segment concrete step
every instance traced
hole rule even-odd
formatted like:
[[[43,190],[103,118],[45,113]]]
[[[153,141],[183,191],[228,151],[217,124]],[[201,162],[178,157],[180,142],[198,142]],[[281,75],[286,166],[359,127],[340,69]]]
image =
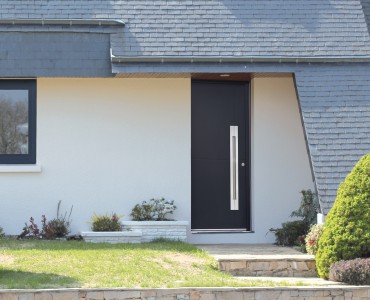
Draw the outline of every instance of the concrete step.
[[[257,258],[217,258],[219,265],[219,270],[236,276],[272,277],[302,277],[304,278],[317,277],[315,262],[314,258],[309,256],[305,257],[285,257],[273,258],[269,257],[267,258],[262,256]]]

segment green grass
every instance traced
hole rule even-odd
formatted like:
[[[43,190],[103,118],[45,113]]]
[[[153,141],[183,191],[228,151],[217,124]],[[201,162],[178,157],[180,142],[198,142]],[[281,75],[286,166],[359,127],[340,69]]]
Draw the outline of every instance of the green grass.
[[[19,241],[2,239],[0,243],[0,288],[16,289],[21,288],[44,288],[77,287],[91,288],[104,287],[150,287],[154,288],[165,287],[202,287],[211,286],[215,287],[226,286],[240,287],[245,286],[284,286],[290,284],[259,280],[249,281],[234,278],[216,270],[216,262],[206,253],[189,244],[178,242],[163,241],[144,244],[93,244],[81,242],[51,241],[35,241],[31,240]]]

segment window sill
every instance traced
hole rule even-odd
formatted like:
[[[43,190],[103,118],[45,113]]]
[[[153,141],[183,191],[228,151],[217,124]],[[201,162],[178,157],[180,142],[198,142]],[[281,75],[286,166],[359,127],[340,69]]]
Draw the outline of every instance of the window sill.
[[[0,173],[41,173],[42,170],[41,165],[0,165]]]

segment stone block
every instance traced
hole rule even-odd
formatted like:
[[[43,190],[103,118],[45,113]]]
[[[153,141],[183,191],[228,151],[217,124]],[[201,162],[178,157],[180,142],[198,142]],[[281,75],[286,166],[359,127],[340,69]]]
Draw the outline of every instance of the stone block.
[[[35,298],[34,299],[34,294],[32,293],[23,293],[19,295],[18,300],[34,300]]]
[[[352,291],[353,297],[364,297],[364,298],[368,296],[369,294],[369,293],[368,289],[355,289]]]
[[[219,264],[219,270],[222,271],[226,271],[226,272],[230,270],[230,262],[228,261],[220,261]]]
[[[86,296],[87,299],[90,300],[104,300],[104,292],[102,291],[87,291]]]
[[[0,293],[0,300],[18,300],[18,294],[16,293],[10,293],[4,292],[6,293]]]
[[[199,291],[191,291],[190,294],[190,300],[199,300],[201,299],[201,295]]]
[[[214,294],[210,293],[201,293],[200,296],[199,300],[216,300],[216,298]]]
[[[34,299],[37,300],[52,300],[53,298],[51,293],[43,292],[41,293],[36,293]]]
[[[280,291],[264,290],[260,290],[262,291],[256,291],[255,294],[255,300],[267,300],[265,299],[274,300],[279,299],[280,293]]]
[[[216,296],[216,300],[231,300],[229,299],[238,300],[244,300],[243,298],[243,294],[242,292],[230,291],[225,292],[227,291],[217,292],[216,290],[215,294]]]
[[[241,269],[245,269],[246,267],[246,261],[242,261],[243,260],[239,261],[230,261],[230,268],[231,272],[232,270]]]

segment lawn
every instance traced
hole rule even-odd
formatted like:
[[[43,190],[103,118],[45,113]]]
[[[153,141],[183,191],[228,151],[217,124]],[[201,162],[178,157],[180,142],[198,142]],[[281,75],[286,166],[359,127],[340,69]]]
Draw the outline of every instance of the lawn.
[[[178,242],[163,241],[144,244],[93,244],[81,242],[51,241],[41,241],[29,240],[19,241],[3,239],[0,243],[0,288],[16,289],[21,288],[45,288],[78,287],[90,288],[105,287],[151,287],[155,288],[164,287],[184,287],[195,286],[199,287],[212,286],[265,286],[288,285],[285,283],[278,283],[270,281],[250,280],[237,279],[217,271],[215,261],[206,253],[189,244]]]

